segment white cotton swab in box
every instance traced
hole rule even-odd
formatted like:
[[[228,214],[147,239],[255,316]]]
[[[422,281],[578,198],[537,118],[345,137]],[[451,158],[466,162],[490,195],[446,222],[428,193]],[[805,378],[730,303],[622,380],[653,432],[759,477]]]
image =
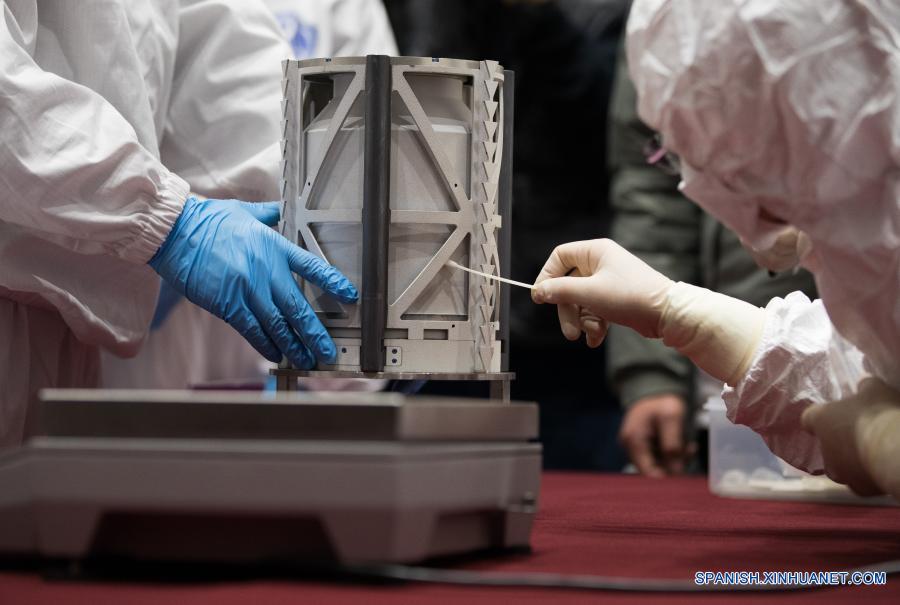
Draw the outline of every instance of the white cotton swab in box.
[[[509,279],[486,273],[463,266],[451,260],[446,263],[451,267],[497,281],[528,289],[533,289],[534,285]]]

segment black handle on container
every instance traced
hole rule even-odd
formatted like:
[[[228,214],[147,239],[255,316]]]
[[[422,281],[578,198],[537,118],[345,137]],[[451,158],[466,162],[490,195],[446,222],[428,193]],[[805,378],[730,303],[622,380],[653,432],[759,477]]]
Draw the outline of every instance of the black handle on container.
[[[384,336],[387,314],[388,256],[390,217],[389,194],[390,188],[391,98],[392,90],[391,67],[390,57],[382,55],[368,55],[366,63],[365,99],[364,175],[362,223],[363,247],[362,272],[360,369],[364,372],[380,372],[384,370]]]

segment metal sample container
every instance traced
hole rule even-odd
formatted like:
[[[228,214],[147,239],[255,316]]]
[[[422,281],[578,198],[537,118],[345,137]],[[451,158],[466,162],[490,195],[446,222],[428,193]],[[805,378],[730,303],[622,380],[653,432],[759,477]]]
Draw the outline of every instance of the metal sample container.
[[[361,290],[359,304],[342,305],[306,282],[300,286],[334,339],[339,353],[335,365],[316,368],[344,374],[360,373],[410,376],[418,373],[483,375],[505,371],[506,294],[487,278],[470,275],[448,265],[448,261],[496,275],[508,270],[511,157],[512,75],[495,62],[403,57],[367,56],[284,62],[283,218],[281,234],[340,269]]]

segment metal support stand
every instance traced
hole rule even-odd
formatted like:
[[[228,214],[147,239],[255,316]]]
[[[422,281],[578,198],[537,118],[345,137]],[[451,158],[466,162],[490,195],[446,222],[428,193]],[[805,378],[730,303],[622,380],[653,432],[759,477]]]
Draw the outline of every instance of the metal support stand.
[[[380,372],[328,371],[302,370],[276,368],[269,371],[276,377],[277,391],[296,391],[300,390],[297,378],[359,378],[405,380],[473,381],[484,381],[489,382],[490,401],[505,403],[510,403],[511,381],[515,379],[515,372],[472,373]]]
[[[298,390],[298,385],[296,377],[273,372],[276,377],[276,390],[279,392],[290,392]]]
[[[510,380],[499,380],[497,381],[492,381],[489,386],[490,392],[490,400],[506,403],[509,403],[511,399],[511,389]]]

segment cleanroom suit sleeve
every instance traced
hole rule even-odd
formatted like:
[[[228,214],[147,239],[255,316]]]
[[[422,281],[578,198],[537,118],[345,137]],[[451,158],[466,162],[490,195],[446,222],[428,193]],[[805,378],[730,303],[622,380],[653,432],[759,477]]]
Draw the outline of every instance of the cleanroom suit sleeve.
[[[140,144],[133,128],[115,108],[92,90],[41,69],[33,59],[34,23],[20,25],[6,4],[0,4],[0,127],[3,139],[0,149],[0,220],[79,253],[113,255],[131,262],[145,264],[159,248],[179,214],[188,193],[187,184],[164,167],[155,156]]]
[[[746,374],[733,386],[727,386],[723,394],[729,419],[736,423],[746,425],[761,435],[773,452],[791,464],[807,472],[820,473],[824,470],[821,449],[816,437],[802,429],[801,416],[810,405],[827,403],[847,398],[855,393],[859,383],[866,375],[863,354],[833,327],[821,300],[810,301],[803,293],[795,292],[784,298],[775,298],[767,305],[765,322],[759,344]]]
[[[290,49],[282,38],[276,22],[268,12],[248,3],[191,0],[180,3],[178,20],[179,34],[171,102],[161,143],[161,158],[168,168],[187,180],[194,192],[207,197],[259,201],[279,199],[281,99],[282,61],[290,57]]]

